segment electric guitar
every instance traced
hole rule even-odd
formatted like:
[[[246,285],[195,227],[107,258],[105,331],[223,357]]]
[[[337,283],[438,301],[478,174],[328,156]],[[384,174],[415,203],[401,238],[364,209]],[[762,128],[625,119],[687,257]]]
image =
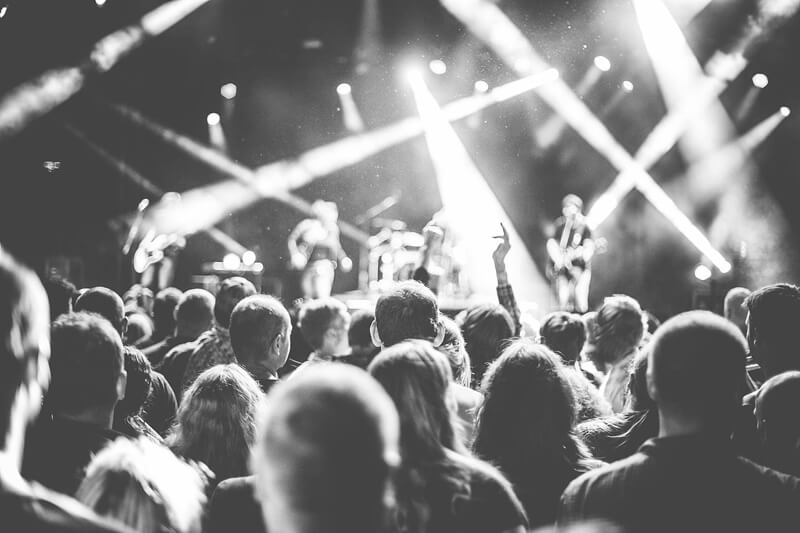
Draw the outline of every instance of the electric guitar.
[[[186,241],[182,236],[175,234],[160,234],[156,237],[155,230],[151,229],[145,236],[139,245],[133,256],[133,266],[134,270],[137,274],[141,274],[146,271],[149,267],[163,260],[165,256],[173,250],[177,250],[185,247]]]

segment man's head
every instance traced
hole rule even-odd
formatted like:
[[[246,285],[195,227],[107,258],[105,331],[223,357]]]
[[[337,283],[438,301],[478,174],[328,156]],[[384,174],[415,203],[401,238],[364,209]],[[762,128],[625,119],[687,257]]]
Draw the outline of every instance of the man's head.
[[[254,295],[244,299],[237,304],[232,313],[230,323],[231,344],[238,361],[245,368],[252,371],[262,367],[274,373],[285,364],[290,350],[291,320],[287,311],[281,303],[273,297],[264,295]]]
[[[153,306],[153,319],[155,330],[155,334],[162,338],[173,333],[176,325],[174,315],[174,311],[182,296],[182,292],[178,289],[173,287],[168,287],[158,292],[155,298]]]
[[[800,288],[786,283],[781,283],[764,287],[752,293],[744,302],[748,311],[747,322],[747,338],[751,353],[769,378],[786,370],[800,370],[800,353],[797,346],[797,333],[800,328]]]
[[[380,385],[362,370],[347,365],[319,364],[291,380],[278,384],[272,389],[258,421],[258,437],[254,446],[252,463],[256,486],[268,530],[289,533],[321,533],[346,531],[356,533],[369,533],[384,530],[391,497],[390,476],[399,463],[399,420],[392,401]]]
[[[49,373],[48,360],[50,351],[48,326],[49,316],[47,296],[40,282],[34,273],[17,262],[0,248],[0,449],[7,449],[12,432],[18,432],[12,437],[20,442],[24,435],[24,426],[35,418],[39,411],[43,395],[49,384]]]
[[[105,287],[95,287],[87,290],[81,294],[75,303],[74,308],[74,312],[84,312],[96,314],[108,320],[120,336],[124,337],[127,321],[122,298],[115,292]]]
[[[573,194],[568,194],[563,198],[562,203],[562,212],[565,217],[572,217],[582,212],[583,206],[583,201],[577,195]]]
[[[319,354],[329,356],[344,355],[349,352],[349,343],[348,334],[350,322],[350,316],[346,306],[341,301],[330,297],[315,300],[311,300],[303,304],[299,312],[299,326],[304,337],[311,347]]]
[[[654,335],[650,345],[647,373],[647,383],[649,395],[657,404],[662,422],[662,434],[666,428],[689,428],[691,432],[706,431],[715,431],[726,435],[730,434],[737,409],[741,402],[741,385],[745,370],[746,344],[744,338],[735,326],[720,316],[704,311],[693,311],[680,314],[664,323]]]
[[[540,328],[540,334],[542,343],[559,354],[566,364],[574,364],[579,357],[586,340],[586,328],[580,315],[564,312],[553,312],[546,316]]]
[[[72,312],[73,302],[77,294],[77,290],[74,284],[60,277],[50,277],[43,282],[49,301],[50,307],[51,321],[62,314]]]
[[[800,461],[800,419],[797,408],[800,403],[800,371],[788,371],[768,379],[759,390],[756,399],[755,412],[757,427],[765,453],[768,465],[782,470],[786,463],[792,463],[796,467]]]
[[[609,364],[615,364],[631,353],[640,345],[644,332],[644,318],[642,310],[638,302],[634,299],[625,295],[615,295],[605,299],[603,304],[597,312],[594,324],[594,357],[602,363]]]
[[[723,312],[723,316],[732,322],[744,333],[746,332],[746,327],[747,309],[744,303],[751,293],[749,289],[742,287],[734,287],[727,292],[724,299]]]
[[[422,339],[432,341],[435,346],[441,344],[444,332],[440,324],[438,303],[434,294],[426,286],[414,281],[399,282],[389,291],[381,295],[376,304],[375,319],[371,328],[373,343],[378,346],[388,347],[408,339]]]
[[[51,344],[52,354],[50,362],[52,382],[47,398],[49,407],[54,413],[76,417],[105,416],[112,412],[119,399],[124,397],[126,385],[126,374],[124,370],[122,343],[119,335],[102,316],[84,312],[60,316],[51,326]]]
[[[257,292],[253,284],[244,278],[238,276],[225,279],[221,284],[217,295],[214,310],[214,315],[217,325],[222,328],[228,329],[230,325],[231,314],[234,308],[240,301],[249,296],[255,295]]]
[[[183,294],[174,311],[176,327],[176,335],[180,337],[194,339],[213,326],[215,301],[214,296],[209,292],[203,289],[190,289]]]

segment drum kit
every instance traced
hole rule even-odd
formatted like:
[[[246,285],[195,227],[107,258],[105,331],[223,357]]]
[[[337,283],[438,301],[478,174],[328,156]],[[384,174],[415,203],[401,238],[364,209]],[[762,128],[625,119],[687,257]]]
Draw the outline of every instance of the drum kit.
[[[407,225],[399,220],[376,218],[371,221],[377,233],[371,236],[367,243],[367,260],[366,270],[369,290],[379,292],[392,282],[412,279],[415,270],[420,264],[422,251],[425,245],[425,239],[421,234],[407,230]]]

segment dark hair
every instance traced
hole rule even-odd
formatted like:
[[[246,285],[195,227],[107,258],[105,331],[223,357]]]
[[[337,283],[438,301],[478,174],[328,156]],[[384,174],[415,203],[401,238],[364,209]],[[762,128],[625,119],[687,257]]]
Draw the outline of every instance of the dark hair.
[[[375,311],[375,322],[382,344],[387,347],[408,339],[419,339],[432,340],[437,336],[439,325],[439,307],[435,296],[426,286],[414,281],[399,282],[389,291],[378,298]]]
[[[800,328],[800,287],[785,283],[779,283],[763,287],[753,293],[744,300],[749,313],[748,340],[755,358],[771,375],[787,370],[800,369],[800,356],[796,355],[797,345],[797,333]],[[769,342],[769,350],[759,350],[758,342]]]
[[[473,377],[472,382],[476,387],[481,383],[484,374],[489,365],[498,357],[507,343],[514,336],[514,325],[513,320],[509,314],[502,306],[495,304],[480,304],[471,307],[459,314],[456,320],[461,328],[465,341],[465,348],[470,357]]]
[[[249,296],[256,294],[257,292],[254,286],[251,282],[244,278],[236,276],[224,280],[221,284],[217,294],[214,309],[214,316],[217,324],[221,327],[227,329],[230,325],[231,314],[234,308],[240,301]]]
[[[116,420],[131,416],[139,415],[150,393],[152,385],[152,368],[149,361],[141,351],[131,346],[123,347],[124,367],[127,374],[125,397],[118,402],[114,413]]]
[[[444,337],[441,345],[436,348],[447,356],[453,377],[454,382],[466,387],[470,387],[472,378],[470,360],[465,348],[465,340],[457,323],[452,319],[446,316],[442,316],[441,321],[444,331]]]
[[[176,327],[181,334],[187,334],[191,336],[197,336],[212,326],[214,318],[213,311],[215,304],[214,296],[209,292],[203,289],[191,289],[183,293],[175,309]]]
[[[40,358],[47,357],[47,353],[41,353],[40,344],[47,339],[48,306],[46,294],[35,274],[0,248],[0,447],[5,447],[8,436],[11,410],[17,393],[21,386],[31,382],[37,374]]]
[[[306,301],[301,307],[299,311],[298,320],[300,329],[305,339],[314,350],[319,350],[322,346],[325,333],[332,327],[335,321],[348,315],[347,307],[340,301],[331,297]]]
[[[372,349],[374,348],[370,332],[371,325],[375,318],[373,310],[363,309],[352,312],[350,326],[348,332],[348,338],[350,346],[354,348],[359,347],[366,347]]]
[[[231,314],[230,327],[230,333],[231,345],[238,360],[244,364],[266,356],[268,347],[283,330],[291,323],[288,312],[280,302],[274,297],[265,295],[254,295],[241,300],[236,306]]]
[[[88,409],[113,405],[117,402],[117,382],[123,369],[123,356],[120,336],[106,319],[98,315],[84,312],[79,312],[60,316],[51,326],[51,365],[52,383],[46,400],[51,411],[78,412]]]
[[[122,299],[117,293],[105,287],[95,287],[87,290],[79,296],[74,306],[74,311],[92,313],[100,316],[106,319],[118,333],[122,334],[123,322],[125,317],[124,306]]]
[[[139,311],[127,315],[127,323],[123,340],[123,343],[127,345],[137,345],[142,342],[146,341],[152,337],[154,325],[151,318]]]
[[[72,309],[72,304],[77,294],[77,290],[74,284],[60,277],[48,277],[43,284],[49,301],[51,321],[62,314],[69,313]]]
[[[182,297],[183,292],[174,287],[167,287],[156,294],[153,306],[153,321],[156,334],[163,338],[164,336],[172,334],[175,329],[176,322],[174,312],[175,309]]]
[[[601,362],[613,364],[626,354],[638,347],[644,335],[644,324],[643,313],[639,304],[635,299],[625,295],[614,295],[605,299],[603,304],[597,312],[594,329],[595,339],[595,350],[594,354]]]
[[[566,364],[573,364],[579,357],[586,339],[586,328],[580,315],[564,312],[552,312],[545,317],[540,328],[540,334],[542,343],[561,356]]]

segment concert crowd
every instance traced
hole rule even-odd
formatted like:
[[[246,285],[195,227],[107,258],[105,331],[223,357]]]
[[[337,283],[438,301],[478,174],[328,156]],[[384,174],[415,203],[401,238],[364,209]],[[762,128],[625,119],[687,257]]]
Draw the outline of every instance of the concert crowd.
[[[556,310],[535,324],[522,319],[504,263],[509,246],[504,239],[494,253],[498,298],[446,316],[424,276],[396,283],[380,294],[373,309],[351,310],[335,297],[305,298],[291,304],[261,293],[244,277],[226,278],[215,295],[203,289],[153,291],[136,285],[121,295],[105,287],[77,288],[65,279],[41,278],[0,247],[0,435],[0,531],[19,532],[323,533],[518,533],[528,531],[613,532],[797,531],[800,527],[800,379],[800,287],[785,283],[728,292],[723,316],[695,309],[659,322],[630,295],[608,295],[597,308],[582,314]]]

